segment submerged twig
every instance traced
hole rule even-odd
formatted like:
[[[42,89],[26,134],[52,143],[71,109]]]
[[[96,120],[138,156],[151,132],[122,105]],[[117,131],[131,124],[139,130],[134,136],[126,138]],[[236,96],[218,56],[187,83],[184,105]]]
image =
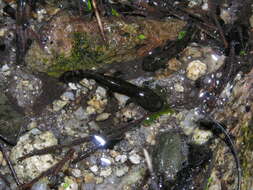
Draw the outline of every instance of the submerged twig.
[[[16,63],[19,65],[24,64],[25,60],[24,61],[25,53],[26,51],[28,46],[27,41],[28,34],[27,31],[28,23],[27,18],[29,14],[30,11],[26,0],[17,0],[17,4],[16,23]]]
[[[153,169],[152,161],[150,156],[148,152],[144,147],[143,150],[144,156],[148,167],[149,173],[150,171],[151,181],[151,186],[153,190],[160,190],[158,183],[157,177]]]
[[[75,149],[70,149],[67,153],[62,160],[61,160],[56,164],[47,170],[42,173],[37,177],[33,179],[33,180],[28,183],[24,184],[20,186],[19,185],[19,190],[23,190],[30,189],[32,186],[34,184],[40,180],[41,178],[51,175],[56,175],[62,168],[67,161],[72,159],[73,156],[75,151],[73,150]]]
[[[56,145],[47,147],[43,149],[37,150],[35,150],[17,159],[20,161],[21,161],[27,158],[38,155],[42,155],[51,153],[60,152],[61,152],[63,148],[66,148],[74,146],[81,144],[90,140],[90,137],[86,137],[82,138],[79,138],[75,140],[74,140],[68,144],[60,145]]]
[[[210,12],[209,10],[211,17],[212,17],[214,21],[222,40],[225,48],[229,48],[227,47],[229,46],[224,34],[224,32],[222,28],[220,22],[219,24],[218,18],[215,12],[216,8],[216,7],[215,3],[211,3],[209,0]]]
[[[11,162],[11,161],[8,156],[7,157],[6,151],[3,145],[0,143],[0,151],[2,152],[3,156],[9,167],[11,171],[13,178],[14,176],[15,182],[18,184],[16,185],[20,185],[20,182],[18,178],[12,163]]]

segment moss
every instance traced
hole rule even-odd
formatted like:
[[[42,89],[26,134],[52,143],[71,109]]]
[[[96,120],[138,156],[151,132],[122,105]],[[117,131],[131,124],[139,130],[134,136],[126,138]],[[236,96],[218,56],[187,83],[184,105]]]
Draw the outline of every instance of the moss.
[[[157,119],[163,115],[168,114],[166,115],[170,115],[174,113],[174,109],[173,111],[169,106],[165,105],[167,106],[163,106],[165,107],[160,111],[152,114],[143,121],[143,124],[146,125],[150,125],[156,121]]]
[[[119,17],[121,15],[113,8],[111,9],[111,13],[114,17],[115,16]]]
[[[72,48],[70,56],[66,56],[63,54],[57,55],[55,52],[55,59],[52,61],[54,62],[53,66],[49,67],[48,72],[49,75],[57,77],[64,72],[69,70],[86,69],[99,66],[102,62],[106,62],[106,59],[110,57],[108,53],[105,53],[107,49],[106,45],[91,46],[92,43],[91,42],[92,39],[88,39],[87,35],[84,33],[74,33],[73,36],[73,48]]]
[[[245,147],[245,150],[253,151],[253,128],[251,127],[250,126],[247,121],[245,124],[244,122],[242,129],[241,128],[242,132],[242,140]]]
[[[241,158],[243,158],[242,161],[243,174],[245,179],[250,179],[253,174],[252,167],[253,167],[252,162],[253,141],[253,128],[249,126],[251,122],[245,122],[242,126],[241,130],[242,134],[240,139],[239,140],[241,143],[243,147],[239,148],[241,149]]]
[[[143,34],[141,34],[137,36],[138,38],[138,39],[142,40],[146,39],[146,36]]]
[[[207,186],[206,184],[205,190],[208,190],[211,183],[213,182],[213,178],[211,177],[209,177],[208,179]]]
[[[188,31],[180,31],[178,35],[178,40],[181,40],[186,36],[187,32]]]

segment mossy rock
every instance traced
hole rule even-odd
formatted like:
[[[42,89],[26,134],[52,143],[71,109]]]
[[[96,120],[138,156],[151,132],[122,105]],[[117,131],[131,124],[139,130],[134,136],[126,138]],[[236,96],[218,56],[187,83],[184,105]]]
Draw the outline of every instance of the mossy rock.
[[[102,18],[102,22],[104,27],[105,33],[107,39],[105,43],[103,40],[95,19],[88,21],[86,21],[82,18],[74,16],[66,11],[64,12],[60,12],[53,17],[50,22],[41,29],[41,39],[44,39],[43,44],[33,43],[31,47],[27,53],[26,60],[27,65],[34,70],[47,73],[50,75],[58,77],[62,73],[67,70],[86,69],[94,67],[98,67],[115,62],[123,62],[133,60],[146,54],[152,49],[163,44],[167,41],[176,39],[181,29],[185,26],[185,22],[175,19],[161,21],[132,17],[129,18],[113,17]]]

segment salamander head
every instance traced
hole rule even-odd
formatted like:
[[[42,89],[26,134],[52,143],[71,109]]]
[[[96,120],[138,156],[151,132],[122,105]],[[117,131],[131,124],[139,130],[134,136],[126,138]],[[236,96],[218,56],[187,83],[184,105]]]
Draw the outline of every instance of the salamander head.
[[[139,90],[138,94],[134,99],[137,103],[145,109],[151,112],[156,112],[162,109],[164,104],[164,103],[161,97],[159,96],[154,92],[151,89],[147,88],[141,88],[143,89]]]
[[[70,82],[75,83],[80,82],[83,78],[82,74],[82,70],[78,70],[74,71],[67,71],[62,74],[59,78],[59,82],[60,81],[64,83],[68,83]]]

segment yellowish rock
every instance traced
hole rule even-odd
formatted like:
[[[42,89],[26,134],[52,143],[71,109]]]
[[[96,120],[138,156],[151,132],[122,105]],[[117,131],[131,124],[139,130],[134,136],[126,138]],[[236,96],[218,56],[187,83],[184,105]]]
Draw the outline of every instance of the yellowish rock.
[[[206,64],[198,60],[195,60],[189,63],[187,68],[186,71],[186,76],[190,79],[195,81],[196,80],[205,74],[207,70],[207,68]]]

